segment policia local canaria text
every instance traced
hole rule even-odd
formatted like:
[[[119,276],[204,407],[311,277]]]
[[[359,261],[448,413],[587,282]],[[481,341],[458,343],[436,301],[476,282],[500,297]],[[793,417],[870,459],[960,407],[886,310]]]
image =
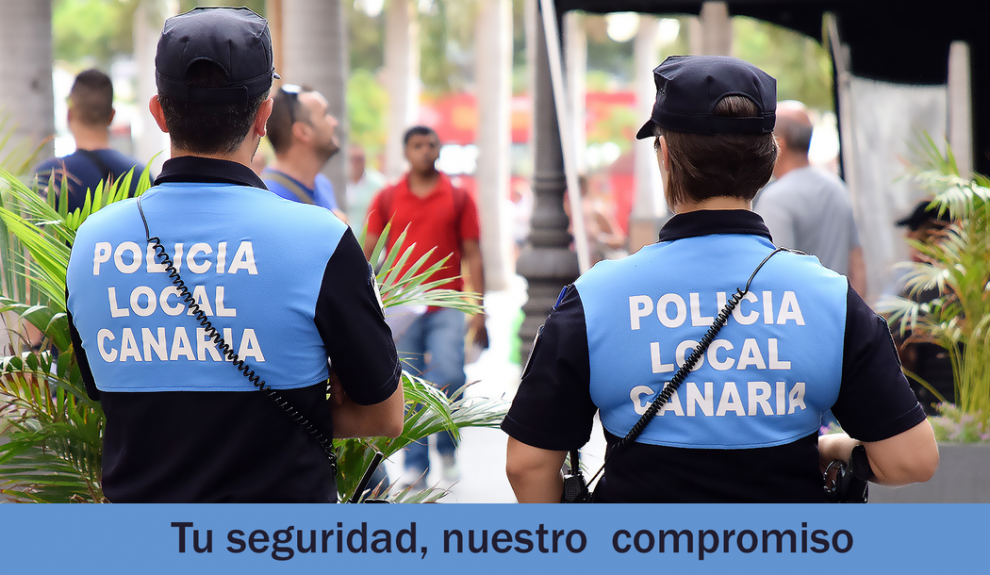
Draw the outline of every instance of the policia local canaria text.
[[[622,554],[675,554],[696,555],[700,561],[713,554],[822,554],[831,552],[843,554],[852,550],[854,542],[852,533],[844,529],[833,531],[809,527],[808,522],[802,522],[799,529],[699,529],[695,530],[659,529],[620,529],[611,534],[610,551]],[[428,547],[417,542],[418,531],[416,521],[399,529],[371,526],[366,522],[351,526],[338,522],[335,529],[319,529],[290,526],[273,530],[259,529],[249,530],[233,529],[221,536],[226,540],[216,549],[234,554],[248,553],[269,556],[276,561],[287,561],[298,555],[317,554],[408,554],[426,559]],[[531,529],[443,529],[440,552],[447,555],[507,554],[579,554],[591,549],[594,554],[602,553],[601,547],[589,546],[589,537],[581,529],[558,529],[541,524]],[[192,522],[174,522],[178,553],[213,554],[213,529],[198,528]]]

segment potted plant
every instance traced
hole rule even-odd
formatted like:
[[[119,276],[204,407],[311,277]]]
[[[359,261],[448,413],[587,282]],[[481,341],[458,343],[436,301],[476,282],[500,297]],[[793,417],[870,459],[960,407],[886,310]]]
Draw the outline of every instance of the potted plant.
[[[875,489],[881,499],[904,500],[990,502],[990,442],[990,382],[990,178],[978,174],[973,179],[961,178],[951,150],[942,154],[929,137],[925,143],[926,168],[914,177],[934,194],[930,209],[949,216],[952,222],[926,243],[912,241],[910,245],[921,254],[920,261],[902,264],[907,270],[905,281],[909,297],[887,297],[878,304],[878,311],[887,314],[892,328],[908,339],[935,343],[945,349],[949,356],[953,371],[954,397],[946,397],[931,421],[940,444],[941,464],[935,478],[928,484],[899,489],[889,494]],[[906,374],[934,392],[933,387],[913,374]],[[923,292],[936,294],[930,298],[916,297]]]
[[[16,325],[7,327],[13,347],[0,358],[0,433],[8,442],[0,446],[0,493],[15,501],[58,502],[104,502],[100,479],[104,416],[100,405],[87,397],[69,337],[64,297],[69,248],[80,224],[94,211],[125,198],[133,174],[128,174],[108,187],[101,185],[91,193],[82,209],[69,214],[65,194],[44,198],[9,172],[0,169],[0,311],[36,328],[44,338],[33,350]],[[422,379],[403,372],[407,412],[403,433],[397,438],[354,439],[334,441],[338,451],[338,488],[341,501],[349,500],[377,451],[388,456],[412,442],[444,429],[457,437],[459,428],[467,426],[497,427],[506,409],[502,402],[457,397],[453,402]],[[439,288],[427,279],[444,261],[425,269],[423,260],[416,261],[404,275],[397,272],[411,252],[404,250],[402,233],[378,275],[384,307],[411,304],[451,307],[470,312],[478,310],[472,295]],[[445,494],[440,489],[413,493],[406,491],[389,495],[394,501],[435,501]],[[150,187],[146,168],[135,192],[139,195]],[[383,250],[384,239],[376,248],[375,257]]]

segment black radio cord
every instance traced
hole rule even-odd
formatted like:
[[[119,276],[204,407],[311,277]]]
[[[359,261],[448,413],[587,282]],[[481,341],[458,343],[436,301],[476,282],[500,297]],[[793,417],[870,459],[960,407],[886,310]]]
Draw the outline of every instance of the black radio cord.
[[[137,197],[137,205],[146,233],[147,242],[153,246],[156,259],[160,259],[172,283],[179,291],[179,296],[189,309],[226,360],[231,362],[257,389],[265,394],[278,408],[316,440],[330,461],[332,475],[336,478],[337,466],[337,457],[332,440],[327,438],[301,413],[290,404],[275,390],[263,380],[242,360],[238,356],[226,342],[201,309],[179,275],[172,260],[158,237],[152,237],[141,203],[142,197]]]
[[[667,382],[646,411],[626,435],[610,447],[606,454],[605,461],[589,482],[590,485],[603,471],[611,453],[634,441],[641,433],[653,418],[666,403],[698,362],[702,354],[706,351],[733,311],[749,291],[751,283],[761,268],[776,254],[782,251],[791,251],[784,248],[777,248],[765,257],[752,273],[746,283],[744,289],[737,288],[735,293],[720,312],[698,344],[672,379]]]

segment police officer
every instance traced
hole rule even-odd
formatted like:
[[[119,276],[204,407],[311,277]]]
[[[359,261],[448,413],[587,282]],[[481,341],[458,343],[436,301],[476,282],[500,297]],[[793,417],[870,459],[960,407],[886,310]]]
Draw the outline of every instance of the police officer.
[[[822,463],[847,460],[858,477],[894,486],[931,478],[939,457],[932,430],[900,370],[887,326],[850,287],[846,278],[823,267],[811,256],[779,251],[752,274],[775,248],[763,220],[750,209],[753,196],[770,178],[777,152],[772,133],[775,117],[775,80],[751,64],[725,56],[670,57],[654,70],[657,95],[651,118],[636,137],[654,137],[667,202],[674,215],[660,232],[659,241],[622,260],[601,262],[565,290],[544,325],[511,408],[501,427],[508,433],[507,474],[519,502],[557,502],[562,494],[561,466],[567,451],[580,448],[589,438],[595,413],[599,413],[609,447],[604,472],[594,492],[595,502],[824,502]],[[683,381],[634,439],[618,446],[647,411],[660,390],[686,362],[738,288],[744,294],[694,366],[685,368]],[[848,433],[819,437],[820,417],[830,408]]]
[[[67,305],[76,355],[90,397],[101,401],[106,417],[103,460],[103,490],[113,502],[335,502],[334,472],[323,446],[333,437],[397,435],[402,429],[403,403],[399,365],[371,270],[349,228],[326,210],[281,199],[268,191],[249,166],[273,107],[269,92],[275,74],[268,23],[249,9],[201,8],[166,20],[156,55],[157,94],[149,107],[160,128],[171,135],[171,154],[153,188],[141,197],[110,205],[91,216],[78,230],[67,271]],[[238,370],[218,348],[207,321],[244,365]],[[328,357],[334,370],[328,403]],[[274,390],[279,406],[269,392],[259,392],[258,385]],[[169,273],[162,252],[173,262]],[[255,382],[240,371],[254,371]],[[183,284],[190,302],[182,301]]]

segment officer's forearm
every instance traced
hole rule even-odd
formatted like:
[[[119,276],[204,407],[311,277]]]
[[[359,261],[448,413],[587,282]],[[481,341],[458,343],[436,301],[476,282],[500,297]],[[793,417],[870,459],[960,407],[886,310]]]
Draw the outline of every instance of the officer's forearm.
[[[345,396],[338,405],[331,405],[331,411],[333,416],[334,432],[334,438],[372,437],[379,436],[396,437],[402,433],[404,418],[404,394],[401,380],[396,390],[389,398],[382,402],[368,406],[358,405]]]
[[[559,503],[563,490],[563,479],[560,471],[567,452],[546,450],[530,446],[510,437],[508,441],[506,463],[506,474],[519,503]]]

